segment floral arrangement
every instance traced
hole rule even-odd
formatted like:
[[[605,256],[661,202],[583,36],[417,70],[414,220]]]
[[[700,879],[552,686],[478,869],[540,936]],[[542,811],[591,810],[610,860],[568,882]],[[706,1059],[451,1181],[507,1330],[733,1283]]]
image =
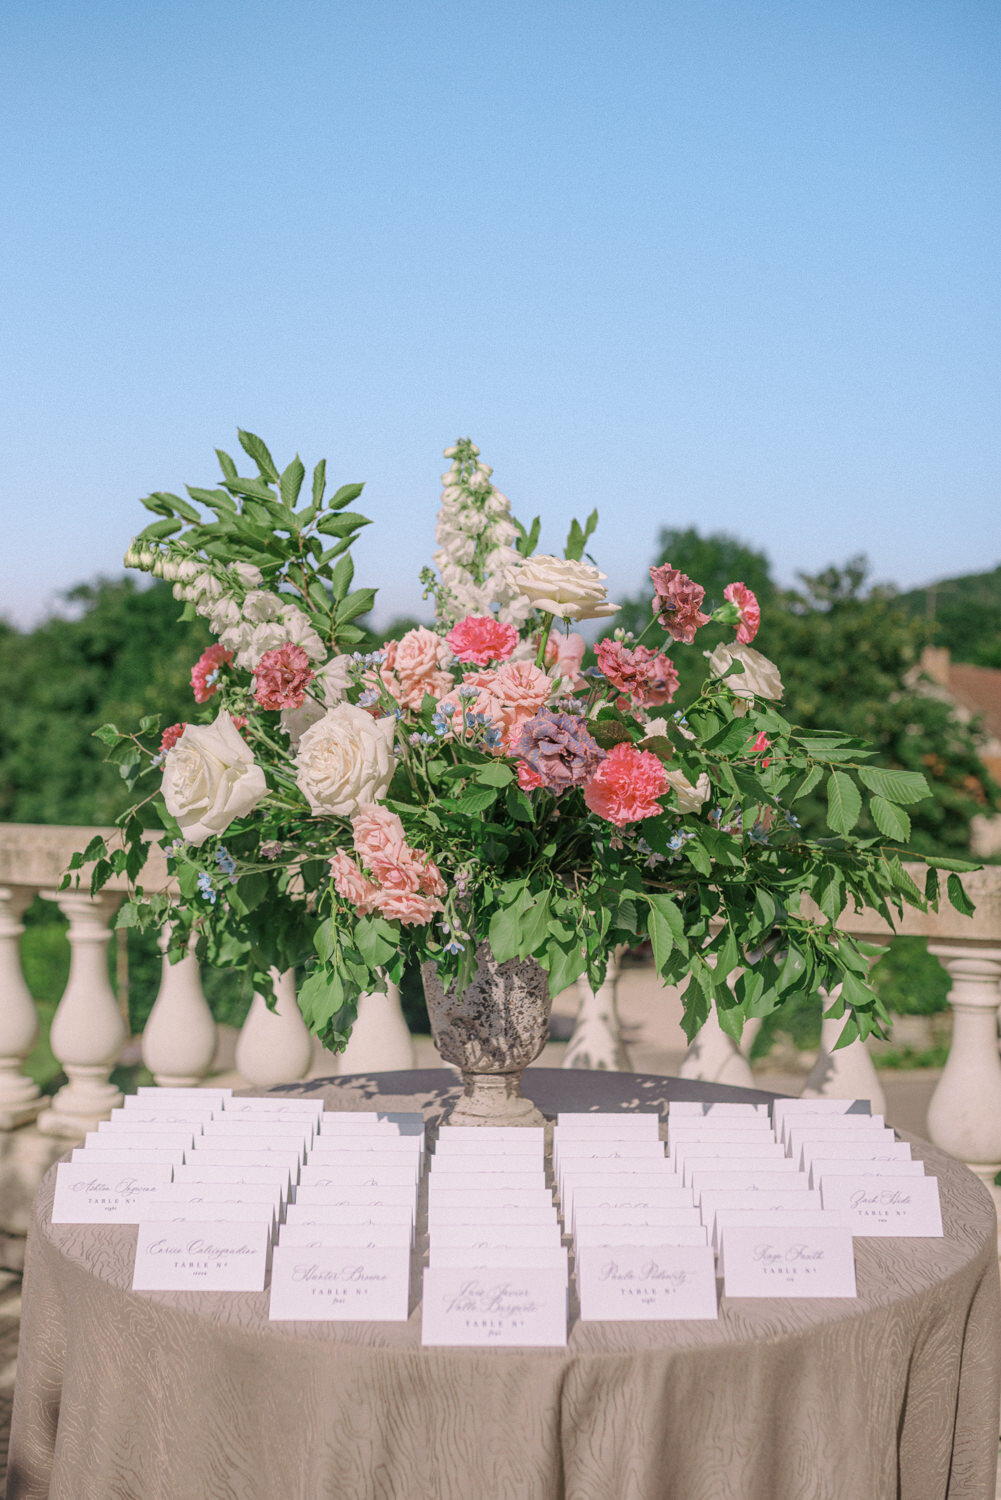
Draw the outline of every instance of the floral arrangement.
[[[714,1003],[723,1028],[738,1038],[744,1017],[766,1015],[796,991],[841,990],[829,1013],[846,1016],[841,1042],[882,1030],[887,1017],[867,980],[871,950],[836,927],[846,901],[890,911],[937,902],[942,868],[954,903],[968,909],[955,861],[930,860],[923,893],[900,864],[910,829],[905,806],[928,793],[921,775],[869,765],[873,751],[839,732],[801,734],[780,714],[781,674],[752,644],[761,618],[753,592],[735,580],[712,607],[700,585],[669,566],[651,569],[651,622],[639,640],[619,630],[598,641],[591,666],[577,622],[615,619],[602,574],[585,553],[598,514],[572,526],[562,557],[536,552],[541,523],[522,527],[469,439],[447,449],[433,569],[421,573],[436,619],[373,651],[359,652],[375,590],[353,587],[352,541],[368,519],[348,508],[363,488],[347,484],[328,496],[323,461],[304,500],[305,469],[297,456],[281,473],[261,439],[241,431],[240,443],[258,471],[248,479],[222,450],[219,487],[150,495],[143,503],[158,517],[129,547],[125,563],[171,581],[186,611],[205,616],[217,640],[192,667],[192,720],[164,728],[147,718],[133,731],[106,725],[97,731],[130,786],[152,778],[153,788],[120,819],[121,843],[94,840],[70,867],[93,863],[92,888],[125,871],[133,884],[118,925],[172,929],[171,952],[180,958],[193,939],[203,962],[241,969],[268,994],[270,971],[300,968],[299,1003],[307,1024],[330,1046],[344,1045],[361,995],[401,976],[408,957],[435,963],[446,983],[466,984],[484,941],[498,960],[536,958],[555,995],[583,974],[598,986],[613,950],[649,939],[662,979],[685,984],[686,1029],[693,1036]],[[733,627],[734,641],[708,654],[702,691],[683,713],[671,707],[678,680],[671,652],[694,647],[710,619]],[[799,830],[795,802],[825,779],[831,837],[810,842]],[[147,895],[139,883],[152,832],[160,831],[176,890]],[[853,837],[864,795],[882,839]]]

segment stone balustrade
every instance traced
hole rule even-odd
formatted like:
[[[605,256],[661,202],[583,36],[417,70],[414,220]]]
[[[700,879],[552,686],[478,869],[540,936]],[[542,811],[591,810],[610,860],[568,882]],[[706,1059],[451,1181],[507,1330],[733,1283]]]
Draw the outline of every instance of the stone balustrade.
[[[0,1132],[36,1119],[39,1130],[54,1137],[77,1138],[121,1100],[109,1078],[128,1033],[108,978],[107,953],[115,912],[125,893],[125,877],[112,877],[102,894],[92,898],[83,880],[79,889],[57,889],[71,854],[104,829],[0,823]],[[925,938],[949,975],[954,1023],[951,1050],[929,1110],[928,1131],[931,1140],[968,1164],[1001,1202],[993,1180],[1001,1168],[1001,1063],[997,1033],[1001,977],[1001,866],[961,877],[977,909],[972,919],[960,916],[944,899],[937,914],[906,909],[897,931]],[[159,1084],[192,1084],[207,1076],[216,1050],[216,1028],[202,992],[198,963],[191,954],[174,965],[164,959],[161,986],[142,1039],[143,1060]],[[19,948],[24,908],[36,893],[56,903],[66,917],[71,959],[69,979],[51,1027],[51,1047],[69,1080],[52,1100],[45,1100],[24,1073],[24,1061],[37,1036],[36,1012],[21,972]],[[315,1058],[314,1044],[299,1016],[291,974],[276,976],[276,1009],[256,998],[238,1040],[237,1067],[249,1084],[268,1086],[305,1077]],[[385,1070],[413,1066],[414,1052],[394,986],[387,995],[364,997],[349,1048],[339,1062],[344,1071]],[[580,982],[578,1024],[565,1053],[565,1066],[628,1067],[616,1011],[617,960],[599,992]],[[877,1108],[883,1095],[866,1047],[859,1042],[834,1050],[841,1022],[825,1020],[819,1054],[803,1093],[870,1098]],[[754,1028],[748,1026],[739,1049],[711,1015],[682,1063],[682,1076],[739,1084],[753,1082],[746,1054]],[[883,944],[893,935],[875,912],[843,913],[843,930]],[[142,880],[147,890],[167,889],[166,861],[154,850]]]

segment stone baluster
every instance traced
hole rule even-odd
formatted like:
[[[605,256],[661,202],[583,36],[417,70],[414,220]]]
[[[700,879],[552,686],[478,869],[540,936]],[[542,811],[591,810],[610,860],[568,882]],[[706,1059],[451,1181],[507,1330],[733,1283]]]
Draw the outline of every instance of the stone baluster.
[[[82,1136],[123,1101],[121,1093],[108,1079],[128,1033],[108,978],[107,946],[111,936],[109,922],[122,896],[106,892],[93,897],[82,889],[42,893],[45,899],[54,900],[67,919],[71,958],[68,982],[53,1019],[50,1035],[51,1049],[69,1079],[37,1121],[42,1133],[70,1139]]]
[[[949,942],[931,942],[927,948],[944,966],[952,983],[948,997],[953,1013],[953,1035],[947,1062],[929,1105],[927,1123],[931,1141],[962,1161],[985,1183],[1001,1211],[1001,1192],[993,1182],[1001,1167],[1001,1061],[998,1050],[998,1010],[1001,975],[1001,948]]]
[[[192,950],[176,963],[171,963],[167,955],[170,936],[169,928],[165,928],[158,940],[163,956],[161,981],[157,997],[144,1029],[142,1041],[142,1058],[158,1085],[168,1087],[192,1087],[197,1085],[209,1071],[217,1046],[217,1028],[202,990],[199,965]]]
[[[237,1042],[235,1057],[237,1070],[250,1085],[265,1088],[298,1081],[309,1072],[313,1058],[314,1040],[304,1023],[297,1002],[293,971],[272,972],[277,1008],[271,1011],[261,993],[254,994],[251,1007]]]
[[[579,1003],[575,1026],[562,1061],[562,1067],[619,1071],[630,1071],[630,1062],[622,1038],[617,1006],[617,990],[621,964],[621,952],[616,952],[609,959],[605,980],[596,992],[584,974],[579,978],[576,985]]]
[[[415,1046],[402,1010],[399,987],[390,981],[385,992],[371,992],[360,996],[357,1017],[345,1050],[339,1055],[337,1069],[340,1074],[413,1069],[416,1061]]]
[[[749,1088],[756,1087],[749,1060],[750,1049],[761,1025],[761,1019],[752,1018],[745,1021],[739,1045],[722,1030],[714,1001],[708,1017],[691,1042],[679,1070],[679,1077]]]
[[[35,1118],[44,1104],[38,1086],[23,1073],[24,1062],[38,1035],[38,1019],[35,1004],[24,980],[20,958],[20,938],[24,930],[20,919],[33,894],[29,888],[3,885],[0,889],[0,1130],[10,1130]]]
[[[882,1113],[885,1108],[885,1095],[865,1042],[858,1038],[843,1048],[835,1048],[847,1017],[822,1019],[821,1040],[816,1060],[803,1088],[801,1098],[827,1097],[869,1100],[873,1113]],[[821,988],[819,995],[824,1010],[840,995],[841,985],[829,993]]]

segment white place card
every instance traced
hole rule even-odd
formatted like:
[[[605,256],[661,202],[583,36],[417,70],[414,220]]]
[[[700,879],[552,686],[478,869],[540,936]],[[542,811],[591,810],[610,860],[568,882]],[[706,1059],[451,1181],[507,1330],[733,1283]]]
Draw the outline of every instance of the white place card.
[[[338,1163],[333,1167],[323,1164],[314,1169],[324,1175],[325,1180],[333,1183],[340,1188],[359,1186],[384,1188],[392,1186],[405,1187],[415,1192],[417,1175],[413,1165],[406,1163],[390,1165],[375,1162],[367,1164],[355,1165]]]
[[[759,1214],[766,1213],[773,1209],[789,1209],[794,1210],[821,1209],[822,1204],[820,1192],[801,1186],[767,1190],[751,1189],[746,1186],[736,1189],[706,1190],[700,1196],[699,1207],[703,1222],[711,1227],[718,1212],[723,1209],[747,1209]]]
[[[287,1141],[297,1144],[310,1144],[315,1134],[315,1121],[311,1118],[292,1119],[286,1116],[252,1116],[238,1115],[232,1119],[225,1113],[203,1125],[203,1132],[205,1139],[242,1139],[246,1137],[261,1138],[278,1142]]]
[[[398,1157],[385,1159],[371,1153],[345,1153],[345,1160],[314,1160],[311,1155],[300,1171],[300,1185],[319,1186],[337,1186],[353,1180],[344,1174],[349,1171],[363,1171],[365,1181],[377,1185],[388,1183],[408,1183],[414,1186],[415,1192],[420,1170],[418,1162],[401,1165],[402,1159]]]
[[[281,1153],[207,1147],[187,1154],[186,1166],[195,1171],[215,1167],[226,1170],[286,1170],[290,1183],[296,1182],[299,1168],[297,1157],[293,1156],[290,1160]]]
[[[300,1096],[240,1096],[232,1095],[225,1102],[225,1114],[229,1116],[250,1115],[265,1115],[271,1117],[294,1116],[303,1115],[318,1120],[324,1113],[324,1101]]]
[[[99,1128],[109,1125],[135,1130],[170,1129],[191,1130],[196,1136],[206,1122],[211,1121],[215,1113],[214,1108],[200,1108],[184,1105],[176,1106],[148,1105],[144,1102],[129,1109],[119,1107],[112,1110],[108,1121],[99,1121]]]
[[[531,1188],[464,1190],[446,1190],[428,1198],[428,1219],[429,1227],[436,1223],[439,1213],[458,1210],[474,1215],[483,1210],[497,1210],[514,1212],[526,1209],[548,1209],[555,1213],[555,1206],[549,1189],[544,1187]]]
[[[778,1138],[766,1116],[756,1116],[743,1119],[726,1116],[704,1116],[700,1117],[683,1117],[680,1121],[668,1123],[668,1136],[669,1150],[672,1141],[684,1139],[705,1139],[721,1137],[738,1141],[750,1138],[763,1138],[774,1141]]]
[[[325,1224],[288,1222],[280,1228],[279,1243],[284,1246],[302,1247],[324,1245],[360,1248],[405,1245],[409,1254],[411,1235],[409,1223],[401,1222],[386,1224]]]
[[[707,1107],[703,1101],[686,1100],[688,1101],[671,1101],[668,1106],[668,1122],[673,1118],[690,1117],[700,1117],[704,1115]]]
[[[705,1105],[704,1111],[706,1119],[720,1118],[724,1117],[750,1120],[755,1118],[769,1120],[769,1108],[768,1104],[713,1102]]]
[[[156,1149],[152,1148],[132,1149],[124,1149],[93,1147],[74,1147],[71,1158],[72,1162],[85,1161],[95,1164],[166,1164],[180,1166],[184,1163],[184,1152],[179,1149]]]
[[[352,1111],[328,1111],[322,1115],[321,1133],[329,1136],[356,1131],[417,1136],[423,1138],[425,1130],[424,1116],[418,1112]]]
[[[580,1193],[609,1191],[633,1196],[638,1201],[647,1203],[647,1193],[656,1191],[683,1195],[664,1200],[663,1206],[681,1206],[693,1202],[691,1191],[683,1183],[679,1176],[665,1165],[664,1171],[626,1172],[602,1172],[588,1171],[582,1175],[570,1174],[564,1176],[562,1200],[565,1212],[570,1216]],[[585,1201],[593,1202],[598,1200],[591,1198]]]
[[[143,1202],[170,1183],[174,1169],[169,1164],[123,1165],[93,1165],[86,1161],[58,1163],[52,1214],[52,1224],[95,1223],[139,1223]]]
[[[430,1241],[435,1246],[452,1246],[475,1250],[496,1247],[509,1247],[520,1253],[527,1252],[530,1257],[536,1248],[560,1247],[562,1238],[560,1225],[554,1215],[544,1222],[526,1222],[520,1216],[515,1222],[491,1223],[437,1223]]]
[[[384,1184],[363,1182],[349,1183],[338,1180],[328,1185],[312,1182],[299,1184],[294,1193],[294,1201],[301,1206],[314,1205],[337,1206],[343,1204],[378,1206],[407,1206],[413,1214],[416,1209],[417,1192],[415,1184],[411,1181]]]
[[[578,1250],[576,1262],[581,1321],[607,1320],[620,1321],[700,1320],[717,1319],[718,1313],[714,1256],[710,1247],[666,1245],[654,1247],[623,1244],[616,1246],[592,1246]]]
[[[527,1269],[542,1268],[560,1271],[565,1283],[568,1279],[568,1250],[563,1246],[533,1247],[527,1248],[511,1245],[467,1246],[446,1245],[436,1241],[430,1246],[429,1263],[432,1267],[484,1269]]]
[[[620,1223],[605,1225],[582,1224],[577,1223],[574,1243],[577,1250],[611,1246],[699,1246],[708,1244],[708,1234],[706,1226],[700,1223],[673,1226],[627,1225]]]
[[[98,1130],[86,1132],[84,1145],[100,1148],[133,1149],[179,1149],[183,1151],[192,1149],[194,1140],[193,1130],[175,1128],[171,1130],[147,1129],[127,1129],[117,1125],[113,1126],[108,1122],[102,1122]]]
[[[383,1225],[405,1225],[408,1232],[412,1237],[414,1214],[412,1207],[406,1204],[394,1205],[346,1203],[333,1205],[320,1203],[290,1204],[286,1211],[286,1224]]]
[[[195,1143],[195,1152],[200,1153],[207,1150],[230,1150],[256,1154],[262,1157],[272,1157],[295,1164],[302,1162],[306,1155],[304,1142],[301,1137],[295,1137],[255,1134],[239,1130],[220,1132],[204,1132]]]
[[[258,1291],[263,1290],[271,1241],[270,1226],[265,1222],[243,1224],[217,1221],[172,1223],[139,1222],[132,1287],[136,1290],[192,1290]]]
[[[846,1227],[783,1227],[769,1224],[765,1226],[729,1226],[721,1232],[721,1256],[726,1297],[852,1298],[857,1295],[851,1230]]]
[[[784,1117],[781,1127],[776,1133],[788,1147],[792,1136],[801,1139],[820,1130],[851,1136],[856,1132],[868,1133],[881,1132],[888,1128],[882,1115],[827,1114],[823,1115],[798,1114]]]
[[[864,1123],[865,1117],[848,1117],[863,1120],[862,1124],[845,1127],[827,1122],[819,1123],[813,1120],[801,1124],[797,1120],[786,1124],[783,1144],[790,1154],[799,1157],[804,1143],[808,1141],[846,1142],[895,1142],[897,1137],[889,1127]]]
[[[889,1131],[886,1139],[864,1136],[860,1139],[853,1136],[847,1140],[844,1136],[832,1139],[827,1133],[820,1138],[812,1137],[802,1142],[800,1153],[800,1163],[805,1170],[815,1158],[911,1161],[911,1148],[909,1142],[896,1140]]]
[[[690,1200],[683,1206],[665,1207],[654,1205],[643,1205],[628,1207],[607,1204],[593,1205],[577,1205],[573,1227],[575,1235],[588,1226],[635,1226],[672,1227],[702,1222],[699,1208]]]
[[[744,1134],[741,1138],[721,1137],[702,1137],[698,1139],[685,1139],[671,1143],[670,1160],[675,1163],[675,1170],[679,1170],[678,1164],[692,1158],[726,1157],[732,1159],[750,1158],[763,1159],[786,1159],[784,1147],[773,1139]]]
[[[719,1155],[688,1157],[684,1160],[681,1180],[685,1186],[692,1186],[696,1174],[736,1172],[747,1178],[754,1178],[764,1175],[770,1176],[778,1172],[793,1176],[798,1175],[795,1161],[783,1155],[768,1157],[729,1157],[728,1147],[719,1147]]]
[[[516,1222],[523,1225],[558,1225],[556,1209],[552,1202],[546,1203],[540,1201],[536,1205],[513,1208],[509,1206],[488,1205],[471,1205],[467,1202],[440,1205],[435,1208],[433,1225],[429,1222],[429,1231],[437,1235],[442,1228],[454,1225],[471,1225],[492,1232],[494,1226],[504,1226]]]
[[[531,1173],[540,1178],[544,1177],[543,1159],[533,1152],[529,1155],[488,1155],[473,1151],[460,1151],[434,1155],[429,1159],[431,1181],[457,1175],[462,1176],[493,1174]]]
[[[280,1165],[252,1166],[220,1165],[204,1162],[194,1162],[193,1157],[176,1172],[176,1182],[185,1184],[202,1183],[226,1184],[232,1188],[241,1188],[246,1185],[268,1185],[280,1190],[283,1196],[287,1196],[291,1189],[291,1175],[288,1169]]]
[[[473,1152],[483,1155],[523,1155],[543,1159],[545,1150],[545,1130],[537,1127],[446,1127],[440,1129],[435,1145],[434,1157],[457,1152]]]
[[[591,1139],[594,1135],[603,1136],[607,1139],[658,1139],[661,1121],[659,1111],[632,1111],[628,1112],[559,1112],[554,1133],[562,1144],[573,1137]]]
[[[421,1161],[423,1148],[419,1138],[412,1136],[402,1136],[384,1132],[372,1135],[360,1132],[346,1132],[338,1136],[316,1135],[310,1147],[310,1158],[334,1159],[344,1152],[363,1153],[376,1153],[388,1157],[392,1156],[407,1160]]]
[[[691,1188],[654,1186],[642,1188],[620,1184],[613,1187],[584,1186],[575,1188],[571,1204],[564,1208],[564,1218],[573,1233],[577,1215],[583,1209],[611,1209],[621,1216],[631,1211],[688,1207],[693,1205],[693,1197]]]
[[[825,1178],[847,1175],[857,1177],[861,1175],[874,1177],[891,1176],[921,1177],[925,1175],[924,1163],[919,1160],[846,1159],[847,1158],[816,1158],[810,1165],[810,1182],[813,1187],[820,1187]]]
[[[281,1242],[273,1253],[269,1319],[285,1321],[360,1321],[369,1322],[406,1321],[409,1315],[410,1249],[402,1244],[360,1248],[338,1245],[301,1247]]]
[[[936,1177],[882,1176],[874,1177],[857,1173],[823,1177],[821,1185],[823,1206],[841,1210],[857,1237],[943,1237],[938,1181]]]
[[[124,1108],[134,1107],[142,1101],[153,1101],[173,1103],[190,1102],[196,1105],[203,1105],[213,1102],[221,1108],[223,1102],[231,1098],[233,1091],[228,1087],[176,1087],[140,1086],[134,1095],[126,1095],[124,1099]]]
[[[234,1223],[263,1222],[273,1231],[275,1217],[270,1205],[265,1203],[245,1203],[233,1201],[220,1201],[209,1206],[202,1202],[188,1202],[158,1197],[144,1204],[141,1222],[185,1221]]]
[[[714,1171],[708,1167],[704,1170],[698,1170],[693,1174],[691,1187],[695,1200],[699,1202],[702,1192],[726,1190],[778,1191],[800,1189],[807,1190],[809,1185],[807,1174],[798,1172],[779,1169],[749,1173],[742,1171]]]
[[[547,1268],[491,1270],[435,1266],[425,1270],[423,1285],[422,1342],[425,1346],[564,1347],[567,1340],[567,1289],[562,1270]]]
[[[541,1191],[551,1198],[551,1190],[546,1183],[545,1175],[541,1167],[522,1171],[512,1171],[485,1176],[477,1172],[459,1173],[431,1173],[428,1182],[429,1200],[458,1193],[490,1193],[497,1202],[499,1195],[518,1190]]]
[[[871,1115],[871,1101],[824,1097],[811,1099],[793,1098],[778,1098],[773,1101],[772,1110],[772,1118],[778,1131],[783,1120],[790,1116],[807,1114],[835,1116],[848,1115]]]
[[[722,1230],[728,1227],[765,1227],[769,1226],[786,1227],[847,1227],[844,1215],[834,1210],[826,1210],[819,1207],[810,1209],[773,1209],[769,1210],[741,1209],[721,1209],[716,1212],[712,1227],[712,1247],[718,1250]]]
[[[277,1218],[282,1206],[282,1195],[279,1189],[267,1184],[249,1183],[234,1187],[227,1183],[186,1182],[177,1178],[153,1201],[170,1201],[203,1206],[202,1219],[211,1219],[214,1215],[216,1206],[234,1202],[268,1206],[273,1216]]]

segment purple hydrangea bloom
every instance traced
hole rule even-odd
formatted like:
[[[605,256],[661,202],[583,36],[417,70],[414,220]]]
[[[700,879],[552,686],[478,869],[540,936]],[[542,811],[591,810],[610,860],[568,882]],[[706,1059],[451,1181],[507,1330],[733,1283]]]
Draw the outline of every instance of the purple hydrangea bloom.
[[[581,719],[543,708],[523,726],[521,737],[515,750],[541,778],[544,786],[554,793],[559,794],[588,780],[600,762],[605,758],[605,754],[588,732]]]

